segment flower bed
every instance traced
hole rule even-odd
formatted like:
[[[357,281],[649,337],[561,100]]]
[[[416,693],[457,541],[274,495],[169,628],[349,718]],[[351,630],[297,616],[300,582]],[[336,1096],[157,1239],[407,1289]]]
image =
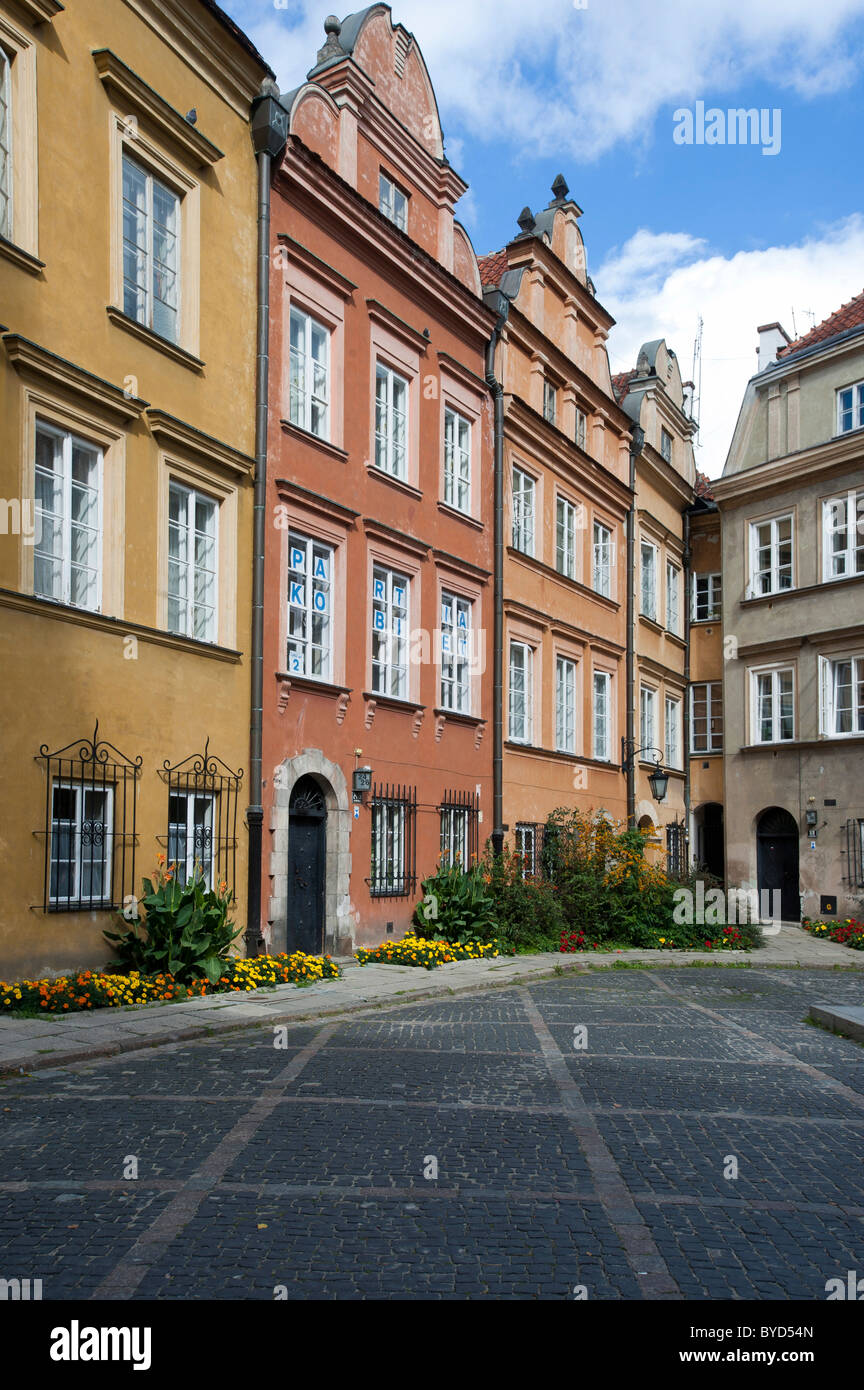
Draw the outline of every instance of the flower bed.
[[[387,964],[419,967],[431,970],[443,964],[459,961],[492,958],[500,955],[498,944],[473,942],[461,943],[422,940],[413,936],[409,936],[400,941],[384,943],[377,948],[359,949],[354,953],[359,965],[376,964]]]
[[[0,982],[0,1016],[24,1011],[62,1014],[93,1009],[175,1001],[221,993],[245,992],[286,983],[303,984],[340,977],[339,967],[328,957],[311,957],[298,952],[291,955],[265,956],[249,959],[233,959],[227,963],[220,978],[212,984],[206,978],[181,985],[169,974],[145,975],[135,972],[125,975],[85,971],[73,976],[13,983]]]
[[[754,944],[754,928],[749,928],[742,932],[738,927],[730,926],[718,930],[715,935],[705,936],[701,934],[705,929],[691,926],[675,930],[673,935],[662,935],[656,931],[650,939],[647,935],[640,942],[640,949],[693,950],[707,951],[716,950],[751,950]],[[561,934],[559,949],[560,953],[572,953],[598,950],[619,953],[633,946],[617,946],[613,941],[600,943],[587,937],[584,932],[565,932]]]
[[[805,918],[802,922],[804,929],[818,938],[825,939],[855,950],[864,950],[864,922],[849,918],[842,921],[829,922],[813,921]]]

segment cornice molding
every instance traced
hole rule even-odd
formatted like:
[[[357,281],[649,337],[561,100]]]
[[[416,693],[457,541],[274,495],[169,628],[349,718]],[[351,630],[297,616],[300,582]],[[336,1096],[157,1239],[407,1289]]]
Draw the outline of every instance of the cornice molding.
[[[92,54],[99,78],[106,88],[120,94],[130,106],[145,117],[175,149],[200,168],[212,167],[224,157],[223,153],[195,127],[109,49],[96,49]]]
[[[363,524],[366,534],[392,544],[416,554],[423,559],[427,559],[431,548],[429,544],[376,520],[369,518],[364,518]]]
[[[240,477],[252,478],[255,470],[255,459],[206,434],[195,427],[158,409],[148,408],[147,419],[152,435],[162,447],[187,455],[193,456],[197,462],[211,466],[215,464]]]
[[[279,233],[276,238],[286,255],[343,299],[349,300],[358,287],[341,273],[286,233]]]
[[[58,14],[64,11],[65,7],[59,0],[17,0],[18,5],[22,8],[35,25],[52,21]]]
[[[711,485],[715,501],[721,503],[734,501],[768,491],[780,493],[787,492],[812,479],[816,472],[841,472],[861,466],[864,458],[864,432],[859,430],[839,436],[797,453],[712,481]]]
[[[275,484],[278,495],[292,500],[302,506],[342,525],[355,528],[359,513],[321,494],[314,492],[286,479],[277,479]]]
[[[263,59],[259,61],[200,5],[190,6],[187,0],[122,0],[126,5],[161,38],[168,48],[175,53],[214,91],[221,97],[244,122],[248,122],[250,104],[258,93],[262,78],[274,75]]]
[[[366,303],[368,315],[371,320],[378,323],[400,338],[411,347],[415,349],[424,355],[430,345],[431,338],[403,320],[379,301],[373,298],[367,298]]]
[[[463,573],[479,580],[485,586],[492,576],[491,572],[464,558],[438,548],[433,548],[432,555],[437,567],[450,570],[456,573]]]
[[[148,407],[148,402],[128,394],[121,388],[50,352],[44,348],[16,334],[4,335],[3,341],[8,357],[19,373],[61,387],[101,409],[121,417],[125,421],[138,421]]]
[[[471,389],[486,397],[489,392],[489,387],[486,381],[447,353],[440,350],[436,353],[440,371],[455,377]]]

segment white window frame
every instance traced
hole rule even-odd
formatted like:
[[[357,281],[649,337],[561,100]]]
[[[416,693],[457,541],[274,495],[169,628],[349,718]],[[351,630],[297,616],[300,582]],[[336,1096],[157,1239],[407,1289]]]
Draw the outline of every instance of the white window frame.
[[[509,738],[511,742],[529,745],[533,744],[534,730],[534,691],[533,687],[534,673],[534,649],[526,642],[512,638],[509,645],[508,664],[508,726]],[[520,677],[522,682],[523,710],[520,723],[516,725],[515,708],[515,697],[519,692],[517,683]],[[521,668],[514,660],[514,656],[517,651],[522,653]]]
[[[851,489],[844,495],[839,495],[823,501],[822,508],[823,538],[823,583],[864,573],[864,490]],[[843,546],[838,548],[834,543],[839,536],[846,537]]]
[[[407,232],[409,196],[391,179],[381,170],[379,176],[379,210],[384,216],[401,230]]]
[[[556,500],[556,568],[559,573],[572,580],[576,579],[576,560],[577,556],[576,543],[578,508],[565,497],[559,495]]]
[[[682,701],[678,698],[666,695],[664,703],[664,745],[665,761],[668,768],[681,770],[682,765],[681,751],[682,739]]]
[[[297,305],[291,305],[289,317],[289,415],[290,423],[326,441],[330,440],[330,375],[331,331],[326,325]],[[324,337],[324,362],[314,356],[314,343],[316,331]],[[302,327],[302,349],[299,353],[294,346],[294,324]],[[321,385],[317,372],[323,373],[323,394],[315,388]],[[295,385],[295,375],[299,380],[299,385]]]
[[[288,536],[288,567],[286,668],[288,675],[328,683],[332,680],[334,616],[333,611],[335,550],[333,546],[293,529]],[[294,614],[303,635],[292,633],[292,618]],[[316,620],[322,625],[321,640],[314,641]],[[312,669],[317,663],[319,670]]]
[[[587,414],[577,406],[575,412],[575,419],[574,440],[577,446],[582,452],[586,452],[587,434]]]
[[[156,175],[148,165],[132,157],[124,147],[122,154],[122,173],[121,204],[123,209],[122,228],[122,272],[123,312],[131,319],[175,345],[180,345],[182,333],[182,265],[183,198],[169,183]],[[155,185],[174,200],[175,205],[174,266],[165,265],[174,278],[176,288],[175,303],[171,306],[166,299],[161,302],[174,312],[173,333],[168,333],[156,327],[156,264],[154,254],[154,189]],[[136,309],[133,313],[127,297],[127,287],[131,286],[140,294],[142,287],[138,280],[130,281],[126,273],[126,250],[127,246],[125,210],[125,168],[128,163],[146,180],[145,233],[144,257],[146,281],[144,287],[144,317]]]
[[[674,443],[674,436],[665,427],[661,426],[660,439],[660,450],[661,456],[665,462],[672,463]]]
[[[170,792],[168,829],[167,862],[177,867],[177,881],[182,884],[192,879],[198,863],[202,871],[204,885],[208,890],[213,888],[214,850],[214,825],[216,821],[216,797],[214,793],[180,790]],[[197,826],[195,816],[198,805],[205,807],[206,815],[203,828],[210,835],[209,857],[205,859],[197,857],[195,843]],[[182,862],[171,853],[173,839],[177,836],[178,830],[182,831],[185,853]],[[185,802],[185,816],[183,821],[172,819],[172,804],[175,800]]]
[[[515,851],[522,859],[521,870],[520,870],[523,881],[536,875],[537,869],[537,826],[530,823],[518,823],[515,828],[514,842],[515,846]]]
[[[643,538],[640,542],[640,614],[652,621],[657,621],[657,587],[659,550],[655,544]],[[651,560],[650,567],[646,568],[646,559],[649,552]],[[646,588],[646,576],[650,576],[650,583]]]
[[[14,218],[14,129],[14,121],[12,97],[12,59],[4,47],[0,44],[0,170],[6,171],[0,190],[0,198],[5,199],[5,217],[0,213],[0,233],[7,241],[13,241]],[[2,136],[3,125],[5,128],[5,143]]]
[[[446,868],[458,866],[466,870],[469,866],[469,813],[466,807],[445,806],[440,809],[440,845],[439,862]]]
[[[471,714],[471,700],[472,600],[447,590],[441,590],[441,685],[440,696],[443,709],[467,715]]]
[[[575,659],[562,655],[557,655],[556,661],[555,709],[556,715],[556,751],[576,755],[576,713],[577,665]]]
[[[601,522],[595,521],[593,525],[592,574],[592,586],[597,593],[607,598],[611,596],[612,538],[612,530]]]
[[[370,891],[371,897],[404,896],[409,892],[407,842],[408,817],[406,804],[381,798],[372,801],[371,854],[370,869],[374,869]]]
[[[748,597],[761,597],[791,591],[794,587],[794,562],[795,528],[794,515],[790,512],[773,517],[750,521],[749,526],[749,547],[750,573]],[[770,553],[769,566],[759,569],[759,551],[767,548]],[[789,523],[789,541],[779,538],[779,525],[785,522]],[[759,542],[759,529],[769,527],[770,536],[767,546]],[[780,547],[789,546],[789,562],[780,565]],[[767,575],[769,588],[760,587],[760,580]],[[781,584],[781,579],[788,571],[789,584]]]
[[[548,377],[544,377],[543,388],[543,415],[546,422],[553,426],[557,426],[558,389]]]
[[[820,656],[820,731],[825,738],[838,739],[864,736],[864,654],[826,658]],[[846,730],[838,730],[836,726],[841,710],[838,698],[838,670],[840,666],[850,666],[849,699],[848,711],[852,727]]]
[[[858,381],[837,390],[837,420],[836,434],[840,435],[851,432],[864,427],[864,381]],[[844,407],[844,398],[847,394],[849,398],[849,405]],[[844,425],[844,419],[848,411],[849,425]]]
[[[372,582],[372,692],[387,698],[408,700],[410,691],[409,682],[409,640],[411,581],[408,575],[376,562],[373,567]],[[380,655],[376,658],[376,638]]]
[[[169,632],[197,641],[213,644],[218,643],[219,623],[219,543],[220,503],[218,499],[172,476],[169,481],[167,624]],[[197,563],[197,537],[206,534],[196,529],[196,508],[200,501],[209,509],[213,524],[212,533],[213,551],[212,584],[213,604],[202,605],[196,602],[198,572],[205,568]],[[170,554],[170,532],[175,523],[170,518],[171,495],[185,495],[186,518],[182,529],[186,539],[186,558],[179,558]],[[185,594],[171,594],[170,579],[172,564],[185,567],[187,578]],[[210,610],[205,635],[195,634],[195,610],[201,607]],[[179,626],[171,626],[171,601],[184,605],[184,611]]]
[[[469,514],[471,510],[472,472],[472,423],[466,417],[450,406],[445,406],[444,422],[445,436],[444,463],[444,502],[462,513]]]
[[[640,684],[640,744],[643,750],[640,756],[643,761],[648,760],[655,761],[649,751],[658,747],[657,713],[658,709],[658,693],[656,689]]]
[[[612,708],[611,697],[612,685],[611,672],[594,670],[592,685],[592,750],[595,761],[612,762]]]
[[[675,636],[680,635],[680,595],[681,569],[671,561],[666,561],[666,629]]]
[[[690,707],[690,754],[695,755],[699,754],[712,755],[723,751],[723,713],[722,682],[695,682],[690,687],[689,693]],[[705,746],[698,746],[696,739],[696,692],[705,689]],[[719,721],[720,726],[719,730],[713,726]]]
[[[714,573],[705,572],[694,574],[692,584],[691,621],[695,623],[719,621],[722,613],[722,576],[720,572]],[[700,613],[700,584],[704,588],[702,609]]]
[[[535,516],[536,478],[523,469],[514,464],[512,471],[513,516],[512,527],[512,544],[514,549],[533,557],[535,548]]]
[[[382,472],[403,481],[407,480],[409,437],[410,380],[380,359],[376,363],[375,406],[375,466]],[[398,439],[400,416],[402,425],[402,441]],[[397,397],[402,394],[403,406],[397,405]],[[381,389],[382,382],[384,387],[383,395]]]
[[[51,839],[48,870],[49,907],[70,910],[89,910],[90,901],[111,904],[113,844],[114,785],[110,783],[91,785],[59,777],[52,784],[51,815]],[[103,893],[97,897],[93,893],[81,896],[81,882],[83,875],[82,849],[85,797],[93,793],[105,795],[104,819],[98,823],[102,825],[103,863]],[[60,894],[53,890],[53,865],[70,862],[73,868],[72,893]],[[59,790],[75,792],[75,821],[54,815],[54,793]],[[64,825],[72,831],[72,860],[55,858],[55,839]]]
[[[104,451],[102,447],[70,431],[37,417],[36,434],[52,439],[55,447],[55,464],[59,460],[62,471],[58,474],[56,468],[49,473],[38,462],[38,451],[34,459],[34,473],[37,495],[39,476],[53,477],[59,483],[61,555],[52,554],[46,556],[60,566],[60,594],[40,593],[36,587],[36,569],[39,559],[46,554],[41,547],[47,530],[46,517],[59,517],[57,512],[47,512],[38,500],[35,509],[35,532],[38,538],[34,551],[34,592],[37,596],[79,608],[83,611],[102,612],[104,485]],[[95,565],[85,567],[95,576],[95,602],[89,607],[74,602],[72,595],[72,529],[81,529],[81,523],[73,521],[73,487],[80,487],[72,478],[73,449],[77,446],[95,457],[96,485],[86,484],[96,495],[96,523],[85,528],[95,534]]]
[[[778,667],[754,669],[750,671],[751,743],[764,745],[794,742],[796,734],[795,675],[793,666],[778,666]],[[788,677],[790,686],[792,723],[791,732],[787,737],[783,737],[781,728],[782,718],[781,700],[786,693],[781,690],[782,677]],[[763,739],[760,706],[761,695],[759,684],[769,680],[771,736]]]

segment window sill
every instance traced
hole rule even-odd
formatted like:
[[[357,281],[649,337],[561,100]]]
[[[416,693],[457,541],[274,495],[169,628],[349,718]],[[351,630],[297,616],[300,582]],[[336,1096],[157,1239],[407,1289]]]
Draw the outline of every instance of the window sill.
[[[766,595],[745,597],[740,600],[740,607],[746,607],[757,606],[761,604],[770,604],[776,600],[788,597],[810,594],[817,594],[830,588],[864,582],[864,572],[853,575],[845,575],[823,580],[815,584],[806,585],[792,589],[782,590]]]
[[[349,456],[347,452],[323,438],[283,418],[280,422],[283,432],[299,441],[312,445],[336,460],[344,463],[348,461]]]
[[[35,276],[40,276],[45,269],[46,263],[30,253],[4,237],[0,235],[0,255],[14,264]]]
[[[461,724],[472,728],[476,728],[487,723],[486,719],[450,709],[440,707],[435,708],[433,712],[436,718],[443,718],[454,723]]]
[[[40,617],[51,617],[59,621],[76,623],[107,634],[116,639],[117,635],[138,637],[153,644],[171,647],[175,650],[235,663],[244,655],[237,650],[173,634],[164,629],[155,629],[124,619],[66,605],[56,601],[0,588],[0,606],[24,611]]]
[[[720,625],[722,614],[718,613],[714,616],[705,618],[691,618],[691,626],[703,626]]]
[[[345,687],[325,681],[320,681],[310,677],[303,677],[283,672],[277,672],[276,679],[280,684],[289,686],[303,693],[313,693],[336,699],[352,695],[352,688]]]
[[[405,493],[416,500],[422,500],[422,491],[411,484],[384,471],[371,463],[366,463],[366,470],[368,475]]]
[[[652,630],[658,634],[662,635],[666,631],[658,621],[647,614],[640,612],[639,617],[640,621],[646,624]]]
[[[426,706],[414,702],[369,691],[363,693],[364,700],[374,702],[376,706],[415,715],[426,710]]]
[[[205,365],[202,360],[143,324],[139,323],[114,306],[109,306],[106,311],[110,321],[116,326],[133,335],[186,368],[199,374],[203,373]]]
[[[439,501],[437,505],[440,512],[464,523],[480,531],[485,530],[484,523],[473,516],[443,501]]]

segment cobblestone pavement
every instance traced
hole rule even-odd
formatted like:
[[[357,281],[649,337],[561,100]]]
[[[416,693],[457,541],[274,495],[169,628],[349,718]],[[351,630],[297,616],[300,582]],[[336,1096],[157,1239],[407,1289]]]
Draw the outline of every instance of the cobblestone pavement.
[[[804,1023],[810,1002],[861,1003],[861,975],[801,970],[708,968],[574,975],[457,998],[388,1007],[373,1016],[249,1031],[49,1070],[0,1083],[0,1277],[42,1278],[44,1298],[254,1298],[825,1299],[825,1281],[864,1268],[864,1047]]]

